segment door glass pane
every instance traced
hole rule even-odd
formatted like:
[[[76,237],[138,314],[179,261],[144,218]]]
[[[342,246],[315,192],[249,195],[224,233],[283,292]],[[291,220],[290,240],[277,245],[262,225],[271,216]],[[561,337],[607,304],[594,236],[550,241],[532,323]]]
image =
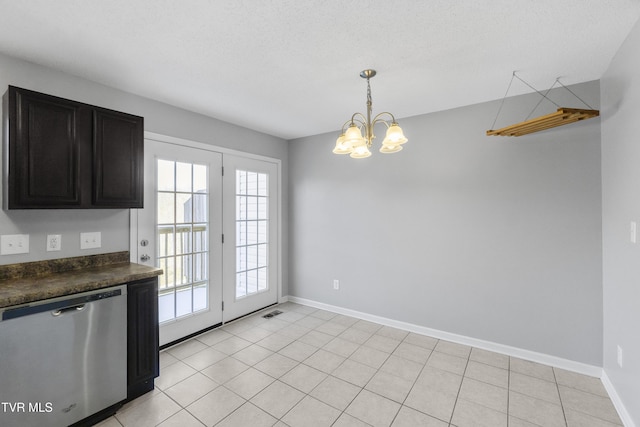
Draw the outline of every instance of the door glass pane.
[[[253,294],[257,292],[258,290],[257,271],[258,270],[255,269],[247,271],[247,294]]]
[[[175,208],[176,216],[176,223],[192,222],[192,217],[193,193],[176,193],[176,210]]]
[[[202,165],[193,165],[193,193],[207,193],[207,170],[206,166]]]
[[[175,293],[166,293],[161,297],[159,299],[159,322],[161,323],[175,318],[174,314],[175,306]]]
[[[236,300],[260,292],[267,291],[269,287],[267,272],[268,262],[268,238],[267,234],[269,197],[268,190],[268,174],[250,171],[236,170]]]
[[[193,194],[193,222],[206,222],[208,219],[208,214],[207,210],[208,204],[208,194]]]
[[[180,225],[175,228],[176,232],[175,234],[176,244],[176,254],[179,255],[184,254],[188,254],[192,253],[192,231],[191,225]]]
[[[176,292],[176,317],[183,316],[192,313],[192,303],[193,291],[191,287],[187,288],[179,288]]]
[[[262,291],[267,289],[267,267],[258,269],[258,291]]]
[[[188,163],[176,162],[176,181],[175,185],[176,191],[185,192],[192,192],[192,164]]]
[[[161,323],[208,308],[208,242],[209,232],[207,166],[195,164],[157,159],[158,204],[157,217],[157,265],[165,271],[160,277],[159,292],[159,317]]]
[[[173,225],[157,225],[157,235],[158,255],[161,257],[166,257],[175,254],[175,244],[174,240],[175,234]]]
[[[267,201],[266,197],[260,197],[259,196],[258,201],[257,219],[267,219],[268,217]]]
[[[157,195],[157,224],[173,224],[175,217],[175,193],[171,192],[161,192],[159,191]]]
[[[193,287],[193,305],[194,311],[198,311],[203,310],[207,308],[208,294],[208,286],[205,284],[201,284]]]
[[[193,248],[194,252],[199,253],[204,253],[208,252],[208,232],[206,223],[193,224]]]
[[[158,178],[157,187],[158,191],[175,191],[174,166],[173,162],[169,161],[161,160],[157,160],[158,174]]]
[[[267,175],[265,174],[259,174],[258,177],[258,195],[261,196],[267,196]]]
[[[257,227],[258,225],[257,234],[257,242],[260,243],[266,243],[267,241],[267,230],[268,222],[263,220],[264,221],[257,221]]]

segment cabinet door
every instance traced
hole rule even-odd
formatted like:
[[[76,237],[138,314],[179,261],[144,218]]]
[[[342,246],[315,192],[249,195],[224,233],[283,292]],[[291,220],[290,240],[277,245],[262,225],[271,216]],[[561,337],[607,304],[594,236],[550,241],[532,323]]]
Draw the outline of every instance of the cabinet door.
[[[143,118],[110,110],[94,108],[93,161],[93,197],[92,204],[97,207],[122,207],[143,208]]]
[[[9,114],[9,136],[5,142],[5,156],[9,156],[8,171],[5,201],[5,208],[44,208],[49,207],[68,208],[79,207],[83,202],[81,183],[83,170],[80,166],[83,160],[82,156],[88,156],[88,151],[81,147],[81,141],[89,135],[90,127],[81,123],[90,117],[79,103],[10,86],[8,93],[9,99],[4,105]]]
[[[159,351],[157,278],[129,283],[127,290],[128,306],[128,352],[127,370],[128,395],[127,399],[130,400],[153,389],[154,385],[153,379],[159,375]]]

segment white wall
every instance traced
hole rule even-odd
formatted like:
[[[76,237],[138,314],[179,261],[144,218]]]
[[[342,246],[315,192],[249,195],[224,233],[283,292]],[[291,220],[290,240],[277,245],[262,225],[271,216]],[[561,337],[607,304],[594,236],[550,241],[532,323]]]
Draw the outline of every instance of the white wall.
[[[485,137],[499,107],[497,101],[399,120],[409,140],[402,152],[387,156],[376,151],[369,159],[357,160],[331,154],[337,133],[304,138],[290,142],[290,295],[332,305],[597,366],[602,365],[600,118],[519,138]],[[523,120],[539,100],[537,94],[507,99],[496,128]],[[571,88],[596,109],[599,103],[599,82],[589,82]],[[563,89],[553,91],[551,97],[564,106],[584,107]],[[533,117],[556,109],[545,101]],[[333,278],[342,281],[339,292],[332,289]],[[380,127],[377,143],[378,148],[384,132]]]
[[[118,90],[67,74],[48,68],[0,54],[0,94],[5,92],[8,84],[142,116],[145,118],[145,131],[201,142],[282,160],[283,189],[287,189],[287,143],[282,139],[254,131]],[[30,254],[1,256],[0,264],[7,264],[47,259],[129,250],[129,211],[125,209],[110,210],[36,210],[0,211],[0,234],[30,234]],[[79,231],[102,231],[102,249],[79,251]],[[45,252],[46,234],[62,234],[62,252]],[[283,255],[285,268],[287,256],[287,210],[283,208]],[[287,268],[283,273],[283,295],[287,294]],[[286,190],[283,195],[283,206],[287,206]]]
[[[640,139],[638,129],[640,110],[640,25],[638,22],[614,58],[609,68],[601,80],[602,114],[602,171],[603,193],[603,277],[604,299],[604,370],[635,424],[640,426],[640,336],[638,332],[640,325],[640,240],[635,245],[630,242],[630,221],[640,222]],[[623,367],[617,365],[617,345],[623,349]]]

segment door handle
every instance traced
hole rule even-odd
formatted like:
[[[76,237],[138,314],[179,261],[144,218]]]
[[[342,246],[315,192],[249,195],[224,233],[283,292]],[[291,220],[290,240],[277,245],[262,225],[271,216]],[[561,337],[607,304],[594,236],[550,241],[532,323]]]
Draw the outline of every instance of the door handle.
[[[144,254],[140,256],[140,260],[143,262],[146,262],[150,260],[150,256],[146,254]]]

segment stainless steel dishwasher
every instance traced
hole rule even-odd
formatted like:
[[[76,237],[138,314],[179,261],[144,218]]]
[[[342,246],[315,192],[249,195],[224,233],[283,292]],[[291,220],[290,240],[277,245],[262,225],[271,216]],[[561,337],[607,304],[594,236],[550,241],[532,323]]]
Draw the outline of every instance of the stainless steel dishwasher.
[[[1,309],[0,332],[0,426],[68,426],[125,399],[127,395],[127,289],[124,285]]]

